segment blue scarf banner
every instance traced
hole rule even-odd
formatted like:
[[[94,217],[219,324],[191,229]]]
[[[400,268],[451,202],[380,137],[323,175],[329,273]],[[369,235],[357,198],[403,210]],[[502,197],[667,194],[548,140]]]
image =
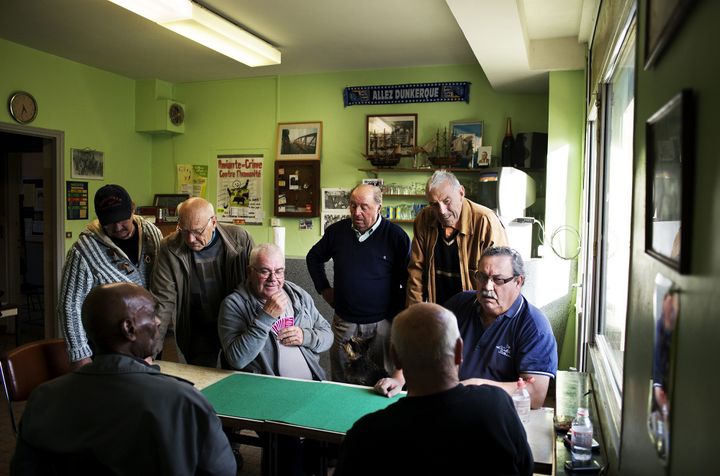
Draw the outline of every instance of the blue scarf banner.
[[[439,82],[437,83],[425,83],[393,85],[358,86],[344,88],[343,96],[344,106],[386,104],[441,102],[455,102],[464,101],[469,104],[470,82]]]

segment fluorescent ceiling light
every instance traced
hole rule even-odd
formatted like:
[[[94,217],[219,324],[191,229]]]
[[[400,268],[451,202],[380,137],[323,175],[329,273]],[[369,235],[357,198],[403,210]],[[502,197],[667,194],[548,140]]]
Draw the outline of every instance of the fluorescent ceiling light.
[[[194,41],[247,65],[253,67],[280,64],[281,60],[281,53],[276,48],[232,23],[189,0],[108,0],[114,3]]]

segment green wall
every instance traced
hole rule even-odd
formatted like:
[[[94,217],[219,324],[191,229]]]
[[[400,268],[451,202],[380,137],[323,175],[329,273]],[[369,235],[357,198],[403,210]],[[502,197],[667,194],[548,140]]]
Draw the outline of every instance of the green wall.
[[[323,121],[321,169],[321,187],[351,187],[369,175],[357,169],[371,167],[363,157],[367,114],[418,113],[418,143],[426,142],[438,127],[445,128],[452,120],[484,120],[484,145],[492,145],[498,152],[504,129],[505,116],[512,116],[515,131],[547,131],[547,95],[504,94],[493,91],[479,65],[373,71],[358,71],[323,74],[272,77],[175,85],[175,98],[186,104],[187,114],[185,135],[156,138],[153,148],[153,190],[163,194],[174,190],[174,165],[183,163],[208,164],[210,172],[208,196],[211,201],[216,201],[216,168],[214,160],[218,152],[264,153],[266,158],[264,168],[264,209],[266,218],[263,225],[247,225],[256,242],[271,241],[270,219],[273,205],[273,170],[277,122]],[[343,87],[358,85],[411,83],[435,81],[468,81],[472,82],[470,103],[442,103],[344,107],[342,97]],[[320,218],[314,219],[313,230],[298,230],[298,219],[282,218],[280,225],[286,227],[286,251],[289,256],[304,256],[320,236]],[[423,173],[407,175],[390,172],[383,175],[387,182],[425,181],[428,175]],[[401,161],[401,166],[410,166],[410,158]]]
[[[720,245],[717,238],[720,232],[720,167],[718,159],[717,116],[720,106],[720,94],[717,89],[720,56],[712,51],[720,41],[717,20],[720,16],[720,2],[697,2],[670,43],[664,54],[653,68],[644,71],[645,10],[648,1],[640,1],[637,59],[638,77],[636,99],[632,258],[626,341],[622,439],[619,467],[622,475],[680,475],[717,473],[717,440],[713,431],[720,423],[716,397],[720,392],[720,381],[713,375],[718,361],[717,347],[720,334]],[[644,253],[645,187],[646,156],[645,139],[645,124],[648,118],[684,88],[692,88],[696,98],[694,157],[682,158],[689,164],[695,163],[695,177],[690,184],[694,200],[691,242],[682,244],[692,250],[691,273],[682,275]],[[676,330],[676,346],[674,388],[671,410],[670,470],[661,465],[649,440],[646,423],[653,340],[653,294],[655,273],[663,273],[680,288],[680,313]]]
[[[578,232],[576,240],[571,232],[564,235],[567,239],[563,251],[565,257],[576,255],[580,229],[580,215],[583,162],[583,141],[585,117],[585,71],[569,71],[567,72],[552,72],[549,79],[548,162],[547,170],[545,228],[547,242],[559,227],[569,226]],[[565,312],[567,316],[564,338],[557,340],[563,344],[559,350],[559,369],[577,368],[576,355],[576,337],[575,293],[571,291]],[[569,270],[567,286],[577,281],[577,259],[572,259],[564,269]],[[548,253],[546,259],[552,260],[559,259],[546,249]]]
[[[0,63],[2,70],[0,77],[0,93],[5,99],[15,90],[25,90],[34,95],[38,103],[38,114],[31,126],[40,128],[64,131],[65,163],[64,173],[66,180],[71,180],[70,159],[72,148],[90,148],[104,152],[105,180],[88,180],[90,201],[98,188],[108,183],[118,183],[124,185],[138,205],[151,200],[152,150],[152,137],[134,133],[134,110],[135,82],[127,78],[51,55],[0,39]],[[66,249],[70,247],[86,224],[84,220],[65,221],[65,230],[73,233],[72,238],[64,240]],[[0,111],[0,122],[14,123],[4,106]],[[95,216],[91,205],[90,216]],[[61,201],[65,196],[57,196]]]

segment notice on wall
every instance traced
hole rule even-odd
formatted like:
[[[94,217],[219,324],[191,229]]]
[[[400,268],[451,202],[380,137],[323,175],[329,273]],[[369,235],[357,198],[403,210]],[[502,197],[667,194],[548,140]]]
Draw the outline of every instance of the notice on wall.
[[[217,171],[218,175],[217,188],[217,217],[219,221],[242,224],[261,224],[264,218],[262,204],[262,176],[263,158],[262,154],[217,155]]]
[[[198,197],[207,198],[208,165],[200,165],[180,164],[176,166],[177,174],[177,183],[176,192],[182,194],[186,194],[192,197]]]
[[[88,220],[88,182],[68,181],[66,183],[66,210],[67,220]]]

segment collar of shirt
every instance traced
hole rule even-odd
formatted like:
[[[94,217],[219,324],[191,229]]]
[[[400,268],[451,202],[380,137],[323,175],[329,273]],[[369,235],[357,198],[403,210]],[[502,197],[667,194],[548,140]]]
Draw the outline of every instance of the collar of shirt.
[[[363,233],[359,232],[355,227],[351,225],[353,230],[354,231],[359,242],[363,242],[370,237],[370,236],[380,225],[382,217],[378,214],[376,221],[370,228]]]

